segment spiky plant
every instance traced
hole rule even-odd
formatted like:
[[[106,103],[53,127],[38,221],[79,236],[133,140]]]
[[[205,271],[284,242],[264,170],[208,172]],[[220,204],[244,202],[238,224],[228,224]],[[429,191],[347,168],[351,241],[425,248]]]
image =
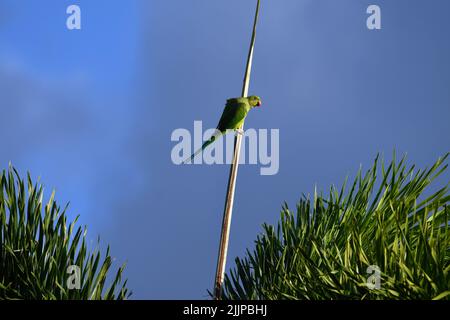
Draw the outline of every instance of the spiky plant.
[[[77,219],[68,224],[66,213],[67,206],[62,210],[54,200],[55,192],[52,193],[47,204],[43,204],[44,191],[42,185],[33,184],[28,173],[26,185],[17,172],[11,165],[8,170],[3,172],[0,176],[0,299],[124,299],[129,296],[126,282],[121,281],[124,265],[116,272],[114,280],[105,288],[106,279],[112,263],[112,259],[107,248],[105,256],[101,259],[101,251],[97,248],[92,252],[88,251],[86,243],[86,228],[75,226]]]
[[[264,224],[262,233],[255,242],[255,248],[242,259],[236,258],[236,266],[226,275],[223,298],[231,299],[450,299],[450,263],[449,194],[448,184],[432,191],[425,190],[447,167],[445,160],[449,154],[440,159],[428,170],[415,170],[414,166],[407,169],[404,158],[397,164],[394,158],[387,168],[381,161],[381,177],[378,167],[380,162],[377,156],[372,168],[364,175],[359,171],[349,191],[344,185],[339,191],[332,186],[327,197],[315,193],[313,201],[304,196],[298,204],[295,215],[285,203],[277,227]]]

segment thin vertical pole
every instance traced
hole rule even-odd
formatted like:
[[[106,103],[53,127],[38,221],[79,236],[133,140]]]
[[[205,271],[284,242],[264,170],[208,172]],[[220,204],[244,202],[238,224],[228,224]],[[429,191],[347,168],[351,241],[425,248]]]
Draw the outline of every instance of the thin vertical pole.
[[[223,218],[217,265],[215,280],[214,297],[217,300],[221,299],[222,287],[224,279],[229,238],[235,190],[237,176],[238,170],[242,139],[243,139],[243,134],[239,134],[235,136],[234,149],[234,153],[233,160],[231,165],[227,191]],[[253,57],[256,34],[256,28],[259,14],[260,0],[258,0],[256,10],[252,34],[245,73],[241,97],[247,97],[248,93]],[[239,128],[243,131],[244,124]]]

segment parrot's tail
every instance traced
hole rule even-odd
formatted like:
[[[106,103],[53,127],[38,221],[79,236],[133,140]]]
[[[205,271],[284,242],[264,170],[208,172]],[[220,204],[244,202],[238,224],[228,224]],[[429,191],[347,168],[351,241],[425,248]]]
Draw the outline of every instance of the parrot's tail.
[[[217,138],[218,138],[224,133],[218,132],[216,132],[210,139],[205,142],[204,143],[201,148],[200,148],[187,159],[182,162],[182,164],[191,163],[193,163],[194,158],[207,147],[211,144],[215,142]]]

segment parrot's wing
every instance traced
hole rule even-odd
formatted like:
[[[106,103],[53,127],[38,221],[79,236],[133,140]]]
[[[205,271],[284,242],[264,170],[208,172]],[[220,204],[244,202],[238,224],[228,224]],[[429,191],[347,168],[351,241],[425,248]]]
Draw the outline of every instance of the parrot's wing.
[[[238,129],[242,123],[246,116],[248,112],[248,108],[245,102],[241,102],[230,100],[226,105],[217,127],[218,130],[224,133],[228,129]]]
[[[247,114],[249,109],[249,105],[245,102],[241,100],[233,99],[228,100],[218,124],[217,129],[221,132],[215,134],[207,141],[202,145],[202,147],[195,152],[187,159],[182,163],[184,164],[190,162],[192,162],[196,155],[203,151],[206,147],[213,143],[221,134],[225,134],[227,129],[238,129],[241,125]]]

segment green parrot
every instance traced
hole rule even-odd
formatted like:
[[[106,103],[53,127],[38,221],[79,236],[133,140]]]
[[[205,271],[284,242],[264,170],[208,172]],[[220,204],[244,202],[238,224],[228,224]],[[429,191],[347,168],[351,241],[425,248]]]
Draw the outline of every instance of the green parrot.
[[[248,113],[252,108],[256,107],[260,107],[262,103],[260,97],[256,96],[250,96],[248,97],[232,98],[227,100],[225,107],[216,129],[218,131],[212,137],[203,144],[201,148],[191,155],[192,156],[184,161],[183,160],[183,164],[190,162],[201,152],[208,146],[214,142],[218,138],[222,135],[226,133],[227,130],[239,130],[243,123]]]

